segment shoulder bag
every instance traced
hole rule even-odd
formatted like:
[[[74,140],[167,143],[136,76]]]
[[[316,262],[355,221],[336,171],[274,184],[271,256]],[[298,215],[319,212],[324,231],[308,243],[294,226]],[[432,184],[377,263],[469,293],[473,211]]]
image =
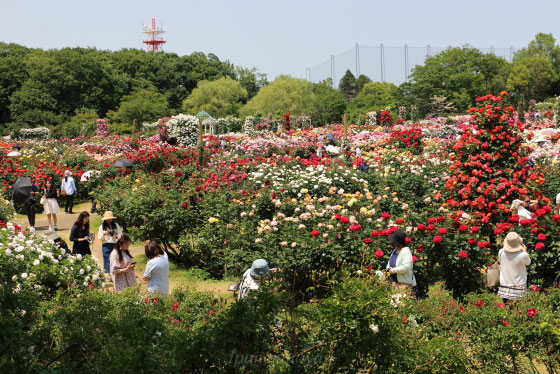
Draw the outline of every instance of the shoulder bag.
[[[496,261],[491,267],[487,269],[487,286],[490,287],[495,287],[500,286],[500,265],[498,261]]]

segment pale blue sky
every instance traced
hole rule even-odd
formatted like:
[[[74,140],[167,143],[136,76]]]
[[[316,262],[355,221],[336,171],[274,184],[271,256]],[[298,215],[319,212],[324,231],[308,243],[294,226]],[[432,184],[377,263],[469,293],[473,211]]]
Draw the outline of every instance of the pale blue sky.
[[[560,38],[559,22],[560,0],[466,0],[402,0],[382,1],[348,0],[344,1],[326,0],[285,0],[281,1],[229,0],[162,0],[158,1],[102,0],[91,1],[69,0],[0,0],[0,41],[17,43],[32,47],[57,48],[68,46],[92,46],[100,49],[143,48],[141,22],[150,23],[153,16],[167,29],[165,50],[183,55],[196,51],[216,54],[220,59],[248,67],[254,66],[272,78],[282,73],[305,78],[306,69],[326,61],[331,54],[335,55],[351,48],[357,43],[368,45],[402,46],[406,43],[413,46],[440,46],[469,44],[479,47],[523,47],[539,32],[553,33],[554,37]]]

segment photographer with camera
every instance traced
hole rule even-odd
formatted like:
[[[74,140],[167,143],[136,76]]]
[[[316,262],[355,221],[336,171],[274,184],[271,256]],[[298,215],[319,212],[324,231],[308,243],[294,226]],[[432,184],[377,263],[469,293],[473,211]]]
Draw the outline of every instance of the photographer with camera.
[[[115,247],[115,244],[122,234],[122,231],[120,227],[115,221],[116,218],[111,211],[106,211],[103,216],[102,220],[102,224],[99,228],[98,233],[98,238],[102,243],[102,250],[104,267],[104,271],[107,278],[110,271],[110,257],[111,253]]]

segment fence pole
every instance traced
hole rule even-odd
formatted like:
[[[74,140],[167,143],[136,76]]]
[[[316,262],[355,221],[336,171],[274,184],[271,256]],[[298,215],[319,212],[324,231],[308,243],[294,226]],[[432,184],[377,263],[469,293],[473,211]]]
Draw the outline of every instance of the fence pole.
[[[356,78],[358,78],[359,74],[359,68],[358,64],[359,54],[359,47],[358,43],[356,43],[355,48],[355,68]]]
[[[335,56],[331,55],[331,72],[332,86],[334,89],[335,85],[334,68],[334,57]]]
[[[430,57],[431,53],[431,46],[429,45],[427,45],[427,57]]]
[[[408,82],[409,69],[408,62],[408,47],[406,43],[404,46],[405,68],[405,82]]]
[[[384,82],[384,48],[383,44],[380,44],[380,51],[381,69],[381,82]]]

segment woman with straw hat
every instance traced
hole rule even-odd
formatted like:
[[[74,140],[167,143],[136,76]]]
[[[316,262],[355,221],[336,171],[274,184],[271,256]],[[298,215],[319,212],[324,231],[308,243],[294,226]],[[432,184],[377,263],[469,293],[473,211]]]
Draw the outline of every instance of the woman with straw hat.
[[[527,291],[527,267],[532,262],[527,252],[527,248],[523,243],[523,239],[514,231],[508,233],[503,243],[503,247],[498,254],[498,261],[500,265],[500,284],[498,292],[498,296],[502,297],[504,303],[508,301],[512,301],[525,295]]]
[[[104,271],[108,277],[108,275],[110,272],[110,257],[111,253],[115,247],[115,244],[122,234],[122,231],[119,225],[115,221],[116,218],[111,211],[106,211],[103,216],[102,223],[99,228],[98,233],[98,238],[102,243],[102,250],[104,267]]]

